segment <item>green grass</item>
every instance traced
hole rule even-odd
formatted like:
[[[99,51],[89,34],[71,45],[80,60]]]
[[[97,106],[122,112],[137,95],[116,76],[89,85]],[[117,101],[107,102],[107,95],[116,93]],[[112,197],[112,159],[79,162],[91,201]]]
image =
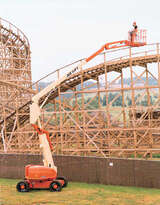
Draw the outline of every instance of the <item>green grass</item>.
[[[75,183],[69,183],[68,187],[63,189],[61,192],[51,192],[47,190],[33,190],[28,193],[21,193],[17,192],[15,188],[16,184],[19,180],[4,179],[0,179],[0,205],[160,205],[160,190],[156,189],[139,188],[133,187],[110,186],[97,184]]]

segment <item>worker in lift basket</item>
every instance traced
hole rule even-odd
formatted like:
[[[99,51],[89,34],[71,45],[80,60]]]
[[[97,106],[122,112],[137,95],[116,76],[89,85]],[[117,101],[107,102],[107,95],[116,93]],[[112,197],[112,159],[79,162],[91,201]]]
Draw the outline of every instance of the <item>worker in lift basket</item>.
[[[138,29],[138,27],[136,23],[137,22],[133,22],[133,29],[130,33],[130,36],[131,42],[134,42],[136,38]]]

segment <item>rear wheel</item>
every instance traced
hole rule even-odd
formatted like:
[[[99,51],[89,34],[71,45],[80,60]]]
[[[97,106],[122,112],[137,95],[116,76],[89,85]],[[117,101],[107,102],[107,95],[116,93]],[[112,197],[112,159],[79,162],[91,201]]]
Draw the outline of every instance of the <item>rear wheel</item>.
[[[68,183],[67,179],[63,177],[57,177],[56,180],[63,180],[64,181],[64,185],[63,183],[62,187],[63,188],[67,187]]]
[[[60,192],[62,188],[62,186],[60,182],[56,181],[52,181],[52,183],[50,185],[50,191],[53,192]]]
[[[23,181],[22,181],[18,183],[17,182],[17,187],[16,185],[17,191],[22,192],[28,192],[29,190],[29,184],[27,182]]]

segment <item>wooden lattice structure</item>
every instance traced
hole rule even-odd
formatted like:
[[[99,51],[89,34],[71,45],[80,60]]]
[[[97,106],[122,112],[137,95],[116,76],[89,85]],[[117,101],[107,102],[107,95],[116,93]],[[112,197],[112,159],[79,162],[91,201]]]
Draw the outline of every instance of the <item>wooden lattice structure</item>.
[[[106,157],[110,156],[123,157],[151,157],[160,152],[160,126],[159,128],[160,116],[158,113],[160,108],[160,85],[159,44],[152,44],[136,48],[125,48],[106,52],[99,56],[91,63],[70,75],[56,86],[48,95],[41,97],[39,103],[44,106],[41,110],[41,119],[42,127],[49,131],[55,154],[93,156],[101,156]],[[34,95],[40,88],[41,82],[49,82],[58,80],[80,63],[80,61],[59,69],[40,80],[31,87],[31,77],[28,78],[30,83],[22,85],[24,94],[25,90],[27,94],[22,96],[27,96],[28,100],[23,101],[18,99],[14,101],[16,109],[11,106],[11,111],[7,111],[7,107],[3,106],[4,113],[1,117],[0,126],[1,131],[0,136],[0,151],[11,153],[15,152],[32,153],[39,153],[39,142],[37,134],[29,124],[29,116],[30,118],[29,108],[31,101],[30,97]],[[21,63],[22,67],[28,66],[28,74],[30,71],[30,58],[28,55]],[[6,79],[7,86],[15,90],[22,91],[22,88],[14,82],[8,83]],[[19,66],[12,56],[10,61],[16,66]]]
[[[1,97],[0,106],[0,120],[4,119],[15,110],[24,104],[24,102],[29,101],[31,97],[31,93],[33,93],[32,89],[29,88],[32,82],[31,77],[31,69],[30,62],[31,64],[30,53],[30,46],[28,40],[22,31],[15,26],[9,22],[5,20],[0,18],[0,99]],[[4,142],[5,138],[6,126],[5,128],[6,120],[0,130],[2,135],[0,140],[2,146],[2,142]],[[16,127],[16,124],[16,120],[14,123]]]

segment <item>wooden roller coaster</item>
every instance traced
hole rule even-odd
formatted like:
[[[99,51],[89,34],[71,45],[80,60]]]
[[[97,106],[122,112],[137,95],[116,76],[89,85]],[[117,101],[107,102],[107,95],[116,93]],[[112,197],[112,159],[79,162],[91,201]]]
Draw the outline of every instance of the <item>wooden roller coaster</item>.
[[[48,92],[44,92],[44,95],[40,96],[38,104],[41,108],[40,120],[43,129],[49,132],[52,144],[54,148],[52,153],[68,155],[98,156],[109,157],[107,156],[126,157],[153,157],[160,153],[160,117],[159,113],[160,105],[160,85],[159,44],[151,44],[140,47],[134,46],[125,41],[115,42],[121,46],[124,42],[129,47],[121,48],[117,48],[113,43],[107,44],[89,58],[81,60],[52,72],[37,82],[31,85],[30,54],[29,44],[25,36],[18,30],[18,35],[12,28],[6,29],[3,19],[1,21],[1,50],[7,53],[7,57],[1,56],[0,74],[1,96],[0,139],[0,151],[8,153],[39,153],[39,142],[37,133],[30,125],[29,121],[30,117],[30,105],[33,103],[31,98],[40,91],[41,82],[55,82],[55,86]],[[88,61],[95,57],[92,62],[84,66],[84,61]],[[104,51],[109,46],[114,49]],[[19,32],[22,35],[18,36]]]

